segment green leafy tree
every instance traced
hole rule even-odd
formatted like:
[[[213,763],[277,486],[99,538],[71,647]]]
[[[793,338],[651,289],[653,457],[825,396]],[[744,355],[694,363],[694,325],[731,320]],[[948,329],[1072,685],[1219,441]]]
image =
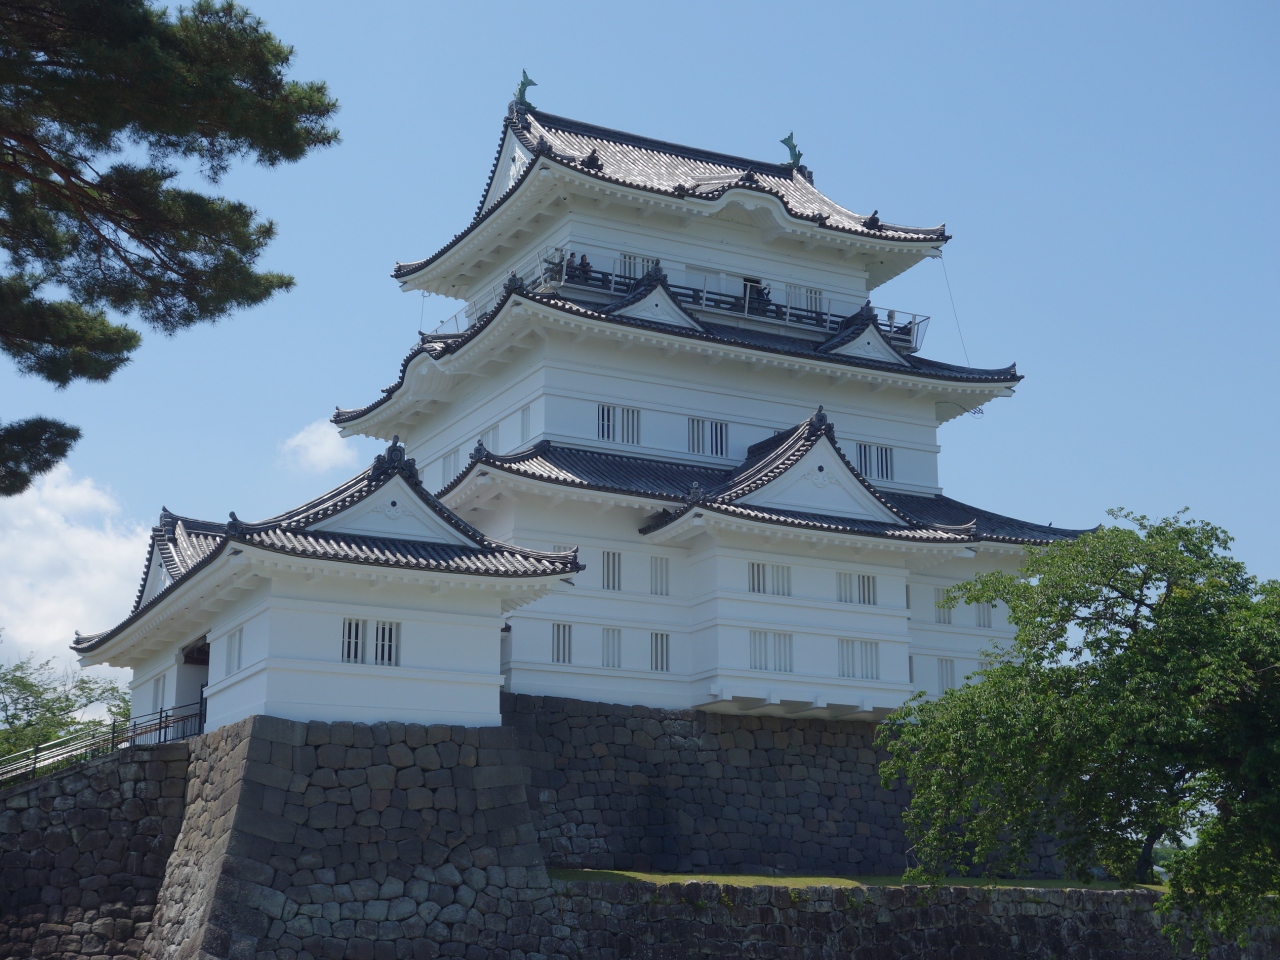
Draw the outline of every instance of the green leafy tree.
[[[12,665],[0,667],[0,758],[44,743],[104,725],[103,718],[85,716],[95,707],[106,715],[106,722],[129,719],[128,693],[114,682],[68,669],[58,670],[52,660],[37,663],[32,655]]]
[[[1032,552],[1020,574],[988,573],[950,590],[948,603],[1004,603],[1017,635],[975,682],[931,699],[918,695],[886,721],[879,735],[891,758],[880,768],[885,781],[905,776],[913,792],[905,820],[916,864],[909,875],[934,883],[949,872],[1017,875],[1039,836],[1056,836],[1058,853],[1076,878],[1088,882],[1098,867],[1127,882],[1152,882],[1157,845],[1169,846],[1169,894],[1161,902],[1171,936],[1188,933],[1203,952],[1211,930],[1240,939],[1252,923],[1280,919],[1273,894],[1280,880],[1280,583],[1259,583],[1228,552],[1230,537],[1221,529],[1180,516],[1159,521],[1112,511],[1131,526],[1112,526]]]
[[[270,166],[299,159],[312,149],[334,143],[338,134],[326,124],[338,107],[322,83],[285,80],[293,52],[242,6],[200,0],[175,14],[142,0],[8,0],[0,6],[0,285],[0,347],[22,372],[64,387],[77,380],[106,381],[129,360],[142,338],[110,315],[135,316],[152,328],[169,334],[262,302],[293,284],[291,277],[254,268],[276,227],[243,203],[180,187],[178,165],[196,168],[213,183],[239,158]],[[39,417],[0,423],[0,495],[14,495],[63,458],[80,435],[74,426]]]

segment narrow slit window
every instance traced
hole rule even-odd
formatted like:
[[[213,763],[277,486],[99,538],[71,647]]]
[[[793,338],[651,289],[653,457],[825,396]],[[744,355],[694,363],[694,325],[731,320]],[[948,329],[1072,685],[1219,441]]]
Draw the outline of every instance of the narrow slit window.
[[[980,628],[990,628],[992,625],[992,606],[988,603],[979,603],[974,606],[975,616],[975,625]]]
[[[225,676],[229,676],[239,671],[242,665],[243,628],[238,628],[227,635],[226,646],[226,663]]]
[[[552,659],[553,663],[572,664],[572,624],[566,623],[552,623]]]
[[[879,642],[875,641],[857,640],[857,663],[858,675],[859,679],[880,680],[880,671]]]
[[[723,457],[728,457],[728,423],[720,421],[710,421],[710,452],[712,456]]]
[[[856,443],[856,465],[859,472],[867,479],[894,480],[894,452],[892,447],[863,443]]]
[[[774,632],[772,636],[773,670],[777,672],[790,673],[794,671],[793,660],[793,635],[789,633]]]
[[[343,628],[341,654],[342,662],[347,663],[360,664],[365,662],[365,621],[352,618],[345,618],[343,622]]]
[[[639,408],[623,407],[607,404],[598,404],[597,429],[597,439],[604,441],[635,445],[639,445],[641,437],[641,412]]]
[[[663,632],[652,632],[650,638],[651,670],[655,672],[670,672],[670,634]]]
[[[857,658],[856,641],[850,638],[838,638],[838,675],[842,678],[856,678],[856,670]]]
[[[520,442],[525,444],[531,437],[531,407],[528,404],[519,411],[519,418]]]
[[[707,420],[702,418],[688,418],[688,452],[702,454],[707,452]]]
[[[793,635],[789,633],[752,630],[749,634],[749,665],[752,670],[781,672],[788,673],[793,672]]]
[[[935,611],[935,622],[939,624],[952,624],[952,608],[942,605],[946,602],[947,596],[946,588],[934,587]]]
[[[617,409],[614,405],[598,404],[597,439],[614,443],[616,437],[616,431]]]
[[[752,670],[768,670],[768,631],[751,630],[749,640],[749,665]]]
[[[153,680],[152,685],[152,712],[157,713],[164,709],[166,705],[166,675],[162,674]]]
[[[894,480],[894,466],[893,447],[879,446],[877,449],[877,471],[876,475],[877,479],[886,480]]]
[[[652,556],[650,560],[651,574],[651,594],[657,596],[670,596],[670,563],[668,557]]]
[[[620,443],[640,446],[641,440],[641,432],[640,428],[641,418],[641,412],[638,408],[620,407]]]
[[[690,417],[688,421],[688,451],[697,454],[708,454],[719,457],[728,457],[728,422]]]
[[[748,588],[751,593],[763,594],[767,593],[767,571],[766,564],[759,562],[749,562],[748,568]]]
[[[621,647],[621,629],[607,627],[602,629],[602,666],[609,668],[621,668],[622,664]]]
[[[914,656],[909,655],[908,659],[909,675],[909,683],[915,685]]]
[[[400,642],[401,624],[397,622],[378,620],[375,625],[374,639],[374,664],[381,666],[400,666]]]
[[[456,448],[446,453],[442,460],[442,486],[447,484],[456,477],[459,471],[460,461],[460,448]]]
[[[791,567],[783,564],[769,564],[769,591],[770,595],[791,597]]]
[[[602,589],[612,591],[621,591],[621,553],[616,551],[602,551]]]
[[[858,603],[864,605],[877,605],[877,581],[874,575],[859,574],[858,577]]]
[[[955,660],[950,658],[939,658],[937,662],[938,672],[938,692],[943,693],[951,689],[955,688],[956,667]]]
[[[838,572],[837,597],[838,602],[847,603],[856,603],[855,579],[854,574],[847,572]]]

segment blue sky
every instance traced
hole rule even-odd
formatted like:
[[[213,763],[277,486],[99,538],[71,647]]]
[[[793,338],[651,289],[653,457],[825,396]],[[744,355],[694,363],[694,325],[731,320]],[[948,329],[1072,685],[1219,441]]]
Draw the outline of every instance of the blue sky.
[[[426,256],[469,222],[497,146],[502,115],[523,67],[538,81],[530,99],[545,110],[617,128],[760,159],[786,159],[778,140],[792,130],[822,190],[851,209],[906,224],[946,224],[954,237],[944,252],[965,345],[975,366],[1016,363],[1026,378],[1015,397],[943,427],[942,481],[947,494],[1008,514],[1063,526],[1091,526],[1117,505],[1160,516],[1183,507],[1232,531],[1239,554],[1258,575],[1280,576],[1274,501],[1277,325],[1277,48],[1280,8],[1273,4],[644,3],[361,4],[255,0],[248,5],[297,50],[294,76],[325,79],[340,102],[343,143],[283,169],[238,168],[217,188],[278,221],[279,235],[261,266],[294,274],[297,288],[258,308],[172,338],[150,333],[133,363],[107,385],[76,385],[65,391],[0,372],[0,410],[6,419],[40,412],[77,422],[85,432],[54,492],[0,506],[0,612],[12,657],[23,647],[57,650],[67,638],[63,620],[100,630],[126,611],[141,565],[140,531],[164,505],[188,516],[262,518],[320,493],[371,457],[382,444],[362,440],[344,465],[307,467],[281,445],[338,405],[363,405],[392,380],[420,325],[453,313],[456,303],[401,294],[387,275],[394,262]],[[941,264],[929,261],[875,292],[876,303],[933,315],[925,355],[965,362]],[[69,529],[100,543],[69,567],[49,541]],[[50,555],[47,569],[23,560],[30,550]]]

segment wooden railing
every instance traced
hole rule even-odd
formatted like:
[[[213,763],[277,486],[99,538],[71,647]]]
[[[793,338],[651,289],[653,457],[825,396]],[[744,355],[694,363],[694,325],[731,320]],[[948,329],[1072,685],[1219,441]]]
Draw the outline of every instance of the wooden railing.
[[[183,740],[203,732],[205,717],[205,700],[197,703],[174,707],[127,721],[112,721],[109,725],[104,722],[88,730],[30,748],[0,759],[0,787],[33,779],[48,773],[108,754],[123,747],[155,745]]]

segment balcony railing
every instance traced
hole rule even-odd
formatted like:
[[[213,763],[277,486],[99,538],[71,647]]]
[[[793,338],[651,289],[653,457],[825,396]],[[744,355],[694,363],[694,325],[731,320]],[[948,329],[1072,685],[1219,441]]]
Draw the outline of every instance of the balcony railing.
[[[797,296],[791,293],[797,286],[754,278],[730,281],[741,285],[740,291],[726,292],[718,288],[725,280],[678,270],[666,270],[668,285],[677,302],[694,311],[747,318],[830,333],[838,331],[849,318],[866,308],[861,304],[822,296],[816,291],[801,287]],[[586,290],[604,291],[620,298],[633,292],[642,281],[644,272],[654,261],[643,257],[616,258],[607,270],[570,261],[564,249],[547,247],[521,260],[512,272],[534,291],[577,287]],[[912,353],[920,350],[930,317],[899,310],[871,306],[875,323],[883,335],[898,348]],[[434,329],[433,333],[461,333],[493,307],[502,295],[503,286],[495,283]]]
[[[205,700],[196,703],[175,707],[126,721],[113,721],[109,726],[104,723],[96,728],[43,744],[0,759],[0,786],[21,782],[130,746],[150,746],[187,739],[203,732],[205,720]]]

